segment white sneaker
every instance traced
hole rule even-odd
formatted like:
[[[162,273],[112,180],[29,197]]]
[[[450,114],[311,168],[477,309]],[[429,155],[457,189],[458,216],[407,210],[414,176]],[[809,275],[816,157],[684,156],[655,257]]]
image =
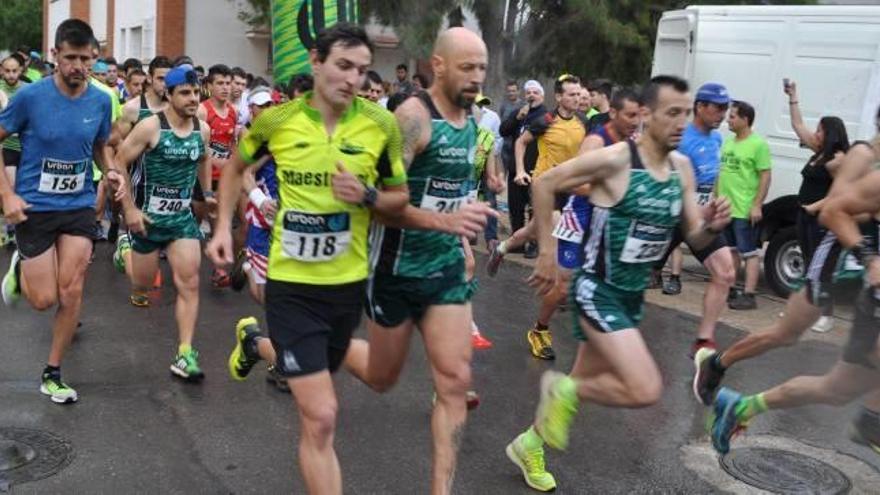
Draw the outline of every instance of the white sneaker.
[[[812,331],[820,333],[826,333],[834,329],[834,321],[833,317],[822,315],[817,321],[811,328]]]

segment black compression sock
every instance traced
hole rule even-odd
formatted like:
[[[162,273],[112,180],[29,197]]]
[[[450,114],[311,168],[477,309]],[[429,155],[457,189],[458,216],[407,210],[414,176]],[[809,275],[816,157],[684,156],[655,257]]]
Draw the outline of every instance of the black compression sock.
[[[539,331],[545,331],[549,329],[549,327],[547,324],[543,324],[539,322],[536,322],[535,329]]]
[[[49,377],[57,379],[60,379],[61,374],[60,367],[52,366],[47,364],[42,373],[43,377]]]

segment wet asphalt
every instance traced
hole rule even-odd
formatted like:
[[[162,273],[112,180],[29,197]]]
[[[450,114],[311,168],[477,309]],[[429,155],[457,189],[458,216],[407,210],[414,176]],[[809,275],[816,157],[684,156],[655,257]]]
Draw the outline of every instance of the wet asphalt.
[[[68,467],[48,479],[12,486],[11,493],[173,493],[248,494],[305,493],[296,466],[297,419],[292,399],[266,383],[262,365],[243,383],[233,382],[226,373],[226,359],[233,344],[233,327],[238,318],[262,313],[246,294],[213,290],[204,282],[196,343],[207,379],[199,386],[178,381],[167,371],[177,347],[170,274],[164,265],[166,287],[151,309],[138,309],[127,304],[128,284],[110,263],[111,246],[99,244],[95,263],[89,269],[80,333],[63,366],[63,376],[82,396],[76,405],[55,405],[37,391],[50,340],[50,313],[0,308],[0,426],[47,430],[71,442],[75,457]],[[687,355],[697,318],[657,306],[647,307],[643,333],[663,372],[664,396],[659,405],[641,410],[615,410],[592,405],[583,406],[574,424],[568,452],[547,452],[547,467],[557,476],[558,493],[714,493],[720,488],[682,462],[682,447],[707,443],[703,430],[705,409],[694,400],[690,386],[692,364]],[[538,361],[529,356],[524,334],[536,315],[535,297],[524,283],[527,268],[507,263],[496,279],[480,276],[480,290],[474,301],[476,321],[495,345],[491,350],[475,352],[474,382],[483,402],[470,416],[460,455],[455,493],[483,495],[533,493],[504,454],[504,446],[533,419],[540,376],[546,369],[568,370],[577,346],[570,330],[571,313],[558,313],[552,324],[557,361]],[[388,394],[378,395],[343,372],[335,376],[340,410],[336,444],[347,494],[416,494],[429,492],[431,383],[420,339],[415,339],[401,382]],[[818,406],[764,415],[753,422],[748,434],[777,436],[850,455],[880,470],[880,457],[846,439],[846,428],[856,409],[854,405],[840,409]],[[831,344],[810,341],[754,359],[728,373],[726,384],[745,391],[759,391],[797,374],[821,374],[833,364],[840,352]],[[723,347],[745,333],[741,331],[722,326],[717,337]],[[1,253],[0,261],[5,272],[10,253]],[[478,255],[478,268],[481,274],[485,257]],[[203,263],[203,281],[208,281],[208,267]],[[717,459],[706,455],[706,463],[717,465]]]

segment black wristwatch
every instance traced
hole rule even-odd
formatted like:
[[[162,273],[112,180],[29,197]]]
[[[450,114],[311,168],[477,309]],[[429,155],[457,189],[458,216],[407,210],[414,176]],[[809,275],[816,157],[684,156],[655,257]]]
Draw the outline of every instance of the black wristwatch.
[[[361,205],[366,207],[371,208],[376,204],[378,197],[378,191],[375,187],[369,186],[365,186],[364,196],[362,200]]]

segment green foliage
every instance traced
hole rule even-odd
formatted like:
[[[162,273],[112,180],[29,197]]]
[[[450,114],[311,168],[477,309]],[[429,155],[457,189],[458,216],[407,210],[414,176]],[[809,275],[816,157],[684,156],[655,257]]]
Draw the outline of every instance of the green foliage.
[[[246,0],[249,8],[239,10],[238,14],[238,18],[254,29],[267,28],[271,27],[271,0]]]
[[[360,11],[364,20],[374,18],[381,24],[393,26],[401,42],[400,46],[410,55],[415,57],[424,58],[429,55],[438,30],[448,18],[451,13],[453,24],[459,21],[460,7],[469,7],[476,3],[496,0],[409,0],[405,2],[398,0],[360,0]]]
[[[0,50],[4,49],[12,51],[21,45],[27,45],[38,51],[42,48],[42,12],[43,2],[35,0],[1,0],[0,5]]]

